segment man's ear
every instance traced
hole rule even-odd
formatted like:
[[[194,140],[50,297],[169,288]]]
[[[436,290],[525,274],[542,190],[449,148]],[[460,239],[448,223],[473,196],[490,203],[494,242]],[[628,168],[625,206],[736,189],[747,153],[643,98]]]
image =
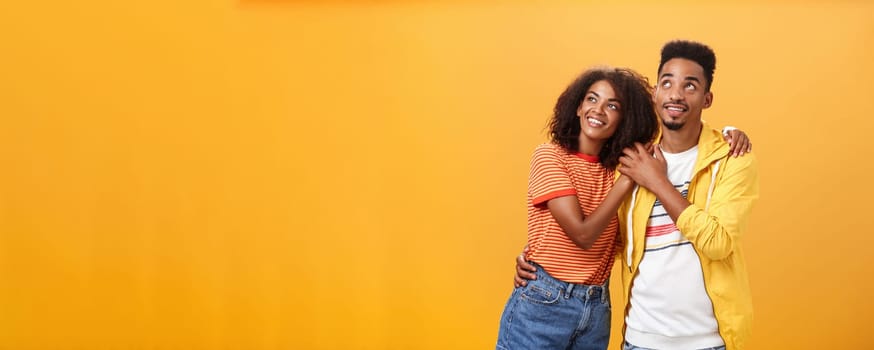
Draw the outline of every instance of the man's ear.
[[[708,91],[705,95],[704,108],[709,108],[712,104],[713,99],[713,95],[712,91]]]

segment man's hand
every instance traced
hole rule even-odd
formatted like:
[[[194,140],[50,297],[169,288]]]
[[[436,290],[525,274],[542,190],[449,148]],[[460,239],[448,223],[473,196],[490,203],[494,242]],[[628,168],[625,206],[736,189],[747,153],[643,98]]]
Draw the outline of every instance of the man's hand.
[[[741,156],[752,151],[752,145],[747,135],[742,131],[738,129],[733,129],[724,134],[725,141],[729,143],[730,147],[729,153],[734,157]]]
[[[621,174],[630,177],[635,183],[652,191],[658,186],[666,184],[673,187],[667,179],[667,163],[659,147],[654,147],[653,151],[648,151],[646,146],[636,143],[633,147],[626,148],[623,152],[624,155],[619,159],[622,166],[618,169]]]
[[[517,288],[521,286],[526,286],[528,280],[535,280],[537,276],[533,273],[536,272],[536,268],[525,260],[525,256],[526,256],[529,250],[528,246],[526,245],[523,250],[523,252],[516,257],[516,274],[514,277],[514,287]]]

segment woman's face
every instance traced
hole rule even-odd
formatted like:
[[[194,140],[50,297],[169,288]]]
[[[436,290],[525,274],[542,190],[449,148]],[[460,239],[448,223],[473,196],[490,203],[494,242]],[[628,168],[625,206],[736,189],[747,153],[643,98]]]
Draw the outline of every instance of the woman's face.
[[[576,113],[580,119],[581,131],[581,137],[587,138],[593,141],[605,141],[613,135],[617,128],[622,118],[622,106],[611,84],[604,80],[600,80],[591,85],[585,94],[581,103]]]

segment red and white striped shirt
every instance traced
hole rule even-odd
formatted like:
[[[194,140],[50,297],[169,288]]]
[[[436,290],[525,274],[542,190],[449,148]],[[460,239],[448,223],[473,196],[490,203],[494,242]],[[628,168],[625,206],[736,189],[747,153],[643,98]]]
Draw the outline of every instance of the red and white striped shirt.
[[[618,220],[614,217],[590,249],[583,250],[574,244],[561,228],[545,204],[551,199],[565,196],[576,195],[585,216],[589,216],[604,200],[614,183],[614,172],[603,167],[596,156],[569,152],[556,144],[542,144],[534,151],[529,178],[527,202],[528,210],[528,244],[530,249],[526,259],[541,265],[552,277],[569,283],[590,284],[604,284],[608,278],[614,259],[613,254],[617,244]]]

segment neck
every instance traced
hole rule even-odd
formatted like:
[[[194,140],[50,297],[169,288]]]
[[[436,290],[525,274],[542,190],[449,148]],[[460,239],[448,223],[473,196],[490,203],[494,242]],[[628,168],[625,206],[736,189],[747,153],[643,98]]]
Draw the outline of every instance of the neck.
[[[578,140],[578,144],[579,152],[585,154],[597,156],[599,155],[604,143],[603,141],[594,141],[590,139],[581,137]]]
[[[672,130],[662,127],[662,136],[659,144],[662,150],[669,153],[679,153],[688,150],[697,145],[703,125],[700,120],[695,120],[694,122],[690,121],[679,130]]]

